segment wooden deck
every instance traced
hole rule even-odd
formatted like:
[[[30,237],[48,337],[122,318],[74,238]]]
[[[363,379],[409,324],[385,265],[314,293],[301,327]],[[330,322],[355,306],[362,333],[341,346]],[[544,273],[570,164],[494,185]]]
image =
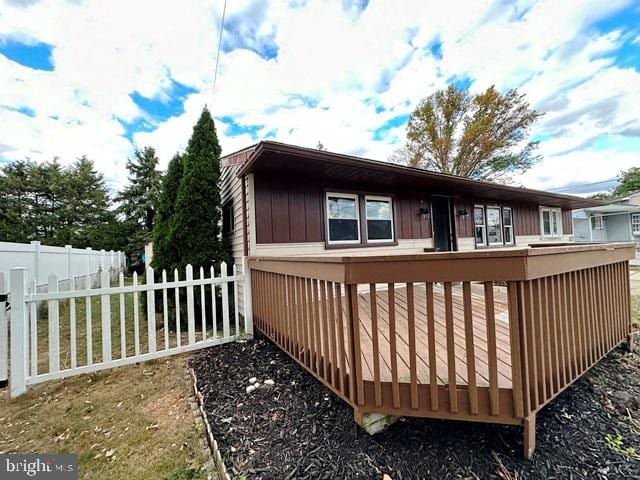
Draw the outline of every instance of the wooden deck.
[[[543,247],[490,252],[435,253],[401,256],[325,258],[306,257],[288,258],[261,257],[250,260],[254,325],[326,386],[352,406],[358,423],[368,413],[524,425],[524,454],[530,458],[535,445],[535,419],[538,412],[616,346],[629,337],[631,328],[628,259],[636,255],[632,244]]]
[[[389,325],[389,290],[382,286],[378,286],[375,293],[377,314],[377,336],[378,348],[374,348],[374,335],[371,314],[371,292],[360,293],[358,301],[364,381],[374,381],[374,359],[378,350],[381,382],[392,382],[393,349],[396,355],[397,374],[399,381],[409,382],[412,353],[409,341],[409,320],[406,287],[395,286],[395,325]],[[433,286],[434,314],[434,354],[430,353],[427,313],[426,284],[413,284],[414,294],[415,347],[417,380],[418,384],[429,384],[432,365],[429,357],[433,356],[438,384],[448,385],[449,370],[448,366],[446,312],[444,286],[439,284]],[[471,284],[471,295],[473,316],[474,354],[477,387],[489,387],[489,363],[486,307],[483,284]],[[494,287],[494,302],[498,381],[498,388],[512,388],[508,320],[507,294],[505,287]],[[464,302],[462,285],[452,285],[453,322],[456,382],[460,386],[468,385],[468,362],[465,334]]]

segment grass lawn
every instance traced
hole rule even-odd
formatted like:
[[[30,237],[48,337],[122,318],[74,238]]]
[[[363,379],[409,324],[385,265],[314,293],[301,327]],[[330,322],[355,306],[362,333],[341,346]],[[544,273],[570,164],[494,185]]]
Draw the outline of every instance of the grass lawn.
[[[59,381],[50,381],[30,388],[26,394],[11,401],[5,388],[0,398],[0,453],[20,452],[77,453],[79,460],[79,478],[96,479],[164,479],[181,480],[206,478],[200,444],[201,434],[197,431],[188,403],[190,389],[184,378],[187,354],[140,364],[117,368],[98,373],[78,376]],[[69,329],[69,302],[60,302],[60,332],[61,368],[68,368],[70,360]],[[84,365],[86,356],[86,302],[79,299],[76,303],[78,347],[78,365]],[[102,354],[99,299],[94,298],[92,305],[92,341],[94,361],[99,361]],[[38,368],[41,373],[47,371],[46,306],[42,307],[39,323]],[[118,358],[120,353],[119,297],[115,295],[111,297],[113,357]],[[126,331],[128,352],[133,353],[133,297],[126,295]],[[146,351],[146,313],[140,304],[139,312],[141,348]],[[158,347],[162,348],[163,332],[158,331]]]

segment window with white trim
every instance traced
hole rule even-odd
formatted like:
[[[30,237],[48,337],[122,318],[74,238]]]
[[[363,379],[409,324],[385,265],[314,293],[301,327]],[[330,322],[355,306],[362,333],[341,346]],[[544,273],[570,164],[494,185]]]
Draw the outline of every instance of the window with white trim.
[[[634,235],[640,235],[640,213],[635,213],[631,215],[631,219],[632,233]]]
[[[474,222],[475,238],[476,246],[486,246],[485,215],[484,206],[477,206],[477,204],[474,208]]]
[[[511,245],[515,244],[515,235],[513,223],[513,215],[511,207],[475,205],[473,218],[474,220],[474,234],[476,247]]]
[[[487,237],[488,245],[503,245],[503,235],[502,228],[501,211],[500,207],[486,207],[487,229]]]
[[[603,230],[604,228],[604,222],[603,215],[597,214],[591,217],[592,228],[595,230]]]
[[[360,221],[358,195],[353,194],[335,193],[326,193],[327,231],[328,244],[347,244],[360,243]]]
[[[388,242],[394,241],[393,210],[391,197],[366,195],[365,200],[366,230],[367,242],[371,243]]]
[[[513,224],[512,209],[508,207],[504,207],[502,210],[503,225],[504,233],[504,243],[507,245],[512,245],[514,242],[513,228]]]
[[[556,238],[562,236],[561,208],[542,207],[540,208],[541,216],[541,236],[544,238]]]

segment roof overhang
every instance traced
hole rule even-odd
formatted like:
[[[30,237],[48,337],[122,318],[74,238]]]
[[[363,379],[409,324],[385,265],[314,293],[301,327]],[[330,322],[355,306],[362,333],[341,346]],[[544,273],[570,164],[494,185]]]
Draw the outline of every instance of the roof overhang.
[[[576,209],[604,205],[601,201],[566,195],[499,184],[439,173],[392,163],[335,153],[270,141],[263,141],[258,144],[253,152],[238,172],[239,177],[251,173],[271,173],[308,176],[342,184],[363,183],[384,187],[403,188],[426,191],[432,194],[459,195],[502,202],[515,201],[569,209]]]

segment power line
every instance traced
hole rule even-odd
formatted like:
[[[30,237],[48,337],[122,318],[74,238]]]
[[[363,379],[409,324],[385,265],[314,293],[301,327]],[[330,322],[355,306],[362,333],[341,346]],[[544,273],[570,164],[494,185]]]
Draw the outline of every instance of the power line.
[[[214,73],[213,83],[212,90],[212,96],[215,91],[216,82],[219,64],[221,47],[222,37],[224,28],[224,24],[226,11],[227,2],[228,1],[224,0],[223,12],[222,17],[220,31],[218,48],[217,50],[216,63]]]
[[[558,192],[575,189],[576,188],[597,185],[602,184],[618,180],[618,179],[619,178],[615,177],[613,178],[596,182],[589,183],[575,184],[551,190],[554,192]]]

